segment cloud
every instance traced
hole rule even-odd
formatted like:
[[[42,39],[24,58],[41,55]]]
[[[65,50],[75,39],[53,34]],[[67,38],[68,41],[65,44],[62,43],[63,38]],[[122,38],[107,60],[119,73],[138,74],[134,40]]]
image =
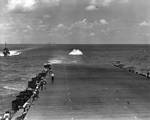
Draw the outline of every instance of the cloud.
[[[87,24],[88,21],[87,18],[85,18],[81,20],[81,23]]]
[[[45,19],[51,18],[51,16],[47,14],[42,17]]]
[[[115,0],[104,0],[102,3],[103,6],[108,6]]]
[[[124,3],[128,3],[130,1],[128,0],[90,0],[89,5],[90,7],[90,5],[97,6],[101,6],[106,7],[110,6],[113,2],[123,4]]]
[[[57,28],[59,28],[66,27],[62,24],[59,24],[58,23]]]
[[[19,9],[23,9],[24,11],[33,9],[35,4],[36,4],[36,0],[9,0],[8,3],[7,8],[8,6],[8,10],[14,10]]]
[[[44,5],[45,6],[58,6],[60,2],[60,0],[8,0],[8,2],[7,7],[9,11],[13,11],[18,10],[23,11],[26,12],[24,11],[29,11],[33,10],[37,7]]]
[[[42,3],[47,4],[49,6],[58,6],[60,4],[60,0],[39,0],[41,4]]]
[[[103,0],[102,5],[104,6],[108,6],[112,3],[114,2],[122,4],[127,3],[130,1],[128,0]],[[99,1],[100,1],[101,0],[99,0]]]
[[[110,31],[107,30],[109,26],[103,26],[101,25],[106,25],[109,23],[104,19],[99,20],[101,21],[97,21],[89,22],[87,18],[84,18],[80,20],[73,23],[69,25],[59,24],[55,26],[55,27],[51,29],[50,34],[51,35],[53,34],[54,35],[58,34],[62,36],[75,36],[73,35],[77,36],[76,35],[80,37],[93,37],[100,34],[102,35],[106,35],[106,33]]]
[[[101,19],[99,22],[104,25],[108,24],[108,23],[105,19]]]
[[[95,33],[91,32],[90,35],[91,36],[95,36]]]
[[[87,11],[92,11],[98,9],[96,8],[99,8],[94,5],[90,5],[85,8]]]
[[[12,23],[0,23],[0,29],[1,31],[10,30],[12,27]]]
[[[28,25],[25,27],[29,30],[30,30],[34,29],[29,25]]]
[[[141,26],[150,26],[150,22],[144,21],[139,24]]]
[[[104,19],[102,19],[98,21],[89,22],[87,18],[84,18],[80,20],[73,23],[69,25],[65,25],[60,23],[61,24],[56,25],[55,27],[51,29],[51,32],[70,31],[72,32],[73,29],[73,31],[76,30],[74,31],[79,30],[85,31],[90,33],[89,34],[90,36],[94,36],[95,35],[94,31],[90,31],[94,29],[100,31],[102,32],[100,33],[104,33],[104,29],[106,33],[107,32],[110,30],[107,30],[109,26],[105,26],[106,25],[110,24]],[[103,24],[104,26],[102,26]]]
[[[60,33],[64,31],[65,33],[68,32],[69,28],[69,27],[61,23],[57,25],[53,28],[52,28],[50,32],[54,32],[52,33],[56,32]]]
[[[79,28],[86,29],[90,29],[93,25],[93,23],[88,23],[90,22],[86,19],[88,18],[84,18],[80,20],[75,22],[76,23],[71,24],[69,28],[70,29],[78,27]]]
[[[128,3],[130,1],[128,0],[121,0],[120,3]]]

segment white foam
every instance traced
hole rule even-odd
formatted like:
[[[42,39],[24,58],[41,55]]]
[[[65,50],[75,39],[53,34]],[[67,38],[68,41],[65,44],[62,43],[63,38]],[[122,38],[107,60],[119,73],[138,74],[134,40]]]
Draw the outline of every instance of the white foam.
[[[82,51],[78,49],[74,49],[68,54],[71,55],[83,55]]]
[[[10,85],[6,85],[2,88],[9,90],[20,91],[24,89],[26,89],[24,88],[26,87],[21,84],[14,85],[16,84],[12,85],[14,84]]]
[[[10,54],[7,56],[14,56],[19,55],[23,52],[16,50],[10,50]],[[3,52],[1,50],[0,55],[0,56],[4,56]]]
[[[20,55],[21,53],[21,51],[13,50],[11,51],[10,52],[10,56]]]
[[[78,60],[67,57],[68,56],[64,57],[60,56],[61,57],[51,58],[52,59],[48,60],[48,63],[53,64],[77,64],[78,62]]]
[[[61,60],[56,59],[53,59],[48,61],[50,64],[60,64],[64,62]]]

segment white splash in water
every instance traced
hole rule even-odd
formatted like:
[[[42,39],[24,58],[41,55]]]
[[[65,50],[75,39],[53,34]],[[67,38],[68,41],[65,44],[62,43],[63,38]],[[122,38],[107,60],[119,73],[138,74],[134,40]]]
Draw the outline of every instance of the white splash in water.
[[[83,55],[82,51],[78,49],[74,49],[68,54],[71,55]]]
[[[26,87],[21,84],[12,84],[10,85],[6,85],[2,88],[9,90],[20,91],[26,89],[24,88]]]
[[[79,61],[75,59],[65,56],[67,57],[65,57],[59,56],[61,57],[50,58],[52,59],[48,60],[48,63],[53,64],[77,64]]]
[[[10,54],[7,56],[14,56],[19,55],[23,52],[16,50],[10,50]],[[0,55],[0,56],[4,56],[3,52],[1,50]]]
[[[63,61],[58,59],[54,59],[47,61],[51,64],[59,64],[63,63]]]

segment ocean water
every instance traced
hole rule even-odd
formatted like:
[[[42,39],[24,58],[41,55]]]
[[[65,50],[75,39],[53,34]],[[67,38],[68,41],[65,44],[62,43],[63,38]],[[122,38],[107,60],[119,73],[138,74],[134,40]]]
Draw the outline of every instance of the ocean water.
[[[27,82],[38,73],[42,70],[43,66],[43,64],[49,62],[53,64],[66,64],[91,65],[95,66],[106,63],[110,64],[114,61],[119,60],[128,66],[133,66],[137,68],[137,70],[142,71],[149,71],[150,69],[150,46],[148,45],[8,45],[12,52],[13,51],[10,56],[6,57],[2,56],[0,51],[0,97],[2,96],[6,96],[17,93],[20,91],[24,90],[27,86]],[[83,55],[69,55],[69,54],[73,49],[77,49],[81,51],[82,51]]]

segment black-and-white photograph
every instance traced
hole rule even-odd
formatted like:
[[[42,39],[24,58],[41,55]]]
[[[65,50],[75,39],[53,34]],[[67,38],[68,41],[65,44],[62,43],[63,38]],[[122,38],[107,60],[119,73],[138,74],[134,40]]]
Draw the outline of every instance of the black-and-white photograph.
[[[150,120],[150,0],[0,0],[0,120]]]

